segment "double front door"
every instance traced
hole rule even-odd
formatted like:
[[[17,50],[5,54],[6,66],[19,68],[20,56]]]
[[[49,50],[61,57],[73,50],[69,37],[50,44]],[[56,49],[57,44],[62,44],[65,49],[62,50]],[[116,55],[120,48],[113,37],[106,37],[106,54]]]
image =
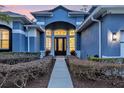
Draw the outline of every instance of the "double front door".
[[[55,37],[54,41],[54,45],[55,55],[66,55],[66,37]]]

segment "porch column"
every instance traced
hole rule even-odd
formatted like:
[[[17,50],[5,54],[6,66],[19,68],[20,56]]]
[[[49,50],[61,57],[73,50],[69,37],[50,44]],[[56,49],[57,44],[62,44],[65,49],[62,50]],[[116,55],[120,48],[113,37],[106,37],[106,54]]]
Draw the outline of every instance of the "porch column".
[[[70,55],[70,48],[69,45],[70,47],[69,38],[69,32],[67,30],[67,55]]]
[[[52,42],[51,47],[51,55],[55,56],[54,55],[54,31],[52,31],[52,40],[51,44]]]
[[[30,52],[30,42],[29,35],[29,31],[27,31],[27,35],[28,43],[28,52]]]

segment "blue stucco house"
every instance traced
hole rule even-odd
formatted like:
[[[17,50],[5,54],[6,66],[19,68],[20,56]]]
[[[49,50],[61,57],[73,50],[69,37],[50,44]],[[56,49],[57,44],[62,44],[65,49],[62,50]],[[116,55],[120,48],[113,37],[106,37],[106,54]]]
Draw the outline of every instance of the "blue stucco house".
[[[51,51],[51,55],[55,56],[60,55],[70,55],[71,50],[72,51],[76,51],[78,57],[85,59],[90,56],[107,57],[124,57],[124,6],[94,6],[87,12],[70,10],[62,6],[58,6],[55,8],[50,10],[31,12],[31,13],[37,21],[33,21],[33,22],[23,15],[11,12],[3,12],[11,17],[11,22],[10,20],[9,24],[3,21],[0,21],[0,51],[25,52],[41,52],[41,57],[45,55],[44,54],[46,50],[50,50]]]
[[[92,10],[90,14],[81,25],[77,30],[77,32],[80,32],[81,36],[81,58],[87,58],[89,56],[97,56],[101,58],[102,57],[124,57],[124,21],[123,23],[124,17],[124,6],[96,6],[92,7]]]

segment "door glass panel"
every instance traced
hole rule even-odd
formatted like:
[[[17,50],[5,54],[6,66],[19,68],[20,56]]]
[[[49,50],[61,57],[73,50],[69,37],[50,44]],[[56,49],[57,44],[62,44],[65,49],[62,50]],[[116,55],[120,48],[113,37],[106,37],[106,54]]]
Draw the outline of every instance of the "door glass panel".
[[[60,38],[55,38],[54,40],[55,48],[54,46],[55,50],[55,55],[65,55],[66,53],[66,38],[62,38],[58,37]]]
[[[60,51],[64,50],[62,48],[63,44],[62,40],[63,41],[62,39],[58,39],[58,50]]]

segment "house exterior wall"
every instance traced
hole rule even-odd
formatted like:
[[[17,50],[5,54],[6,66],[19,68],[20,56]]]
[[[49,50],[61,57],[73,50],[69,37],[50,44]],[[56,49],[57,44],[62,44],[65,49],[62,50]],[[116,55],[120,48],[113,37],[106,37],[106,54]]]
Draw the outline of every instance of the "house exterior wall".
[[[0,21],[0,24],[3,25],[10,27],[12,30],[12,52],[28,52],[28,37],[27,35],[29,31],[29,37],[30,35],[29,40],[30,47],[29,51],[30,50],[29,52],[40,52],[40,48],[42,45],[43,40],[40,44],[41,37],[40,36],[40,31],[37,31],[36,28],[30,28],[26,30],[25,28],[24,30],[24,27],[25,23],[24,25],[23,20],[17,19],[13,19],[9,22],[11,23],[7,23],[3,21]],[[42,39],[44,38],[43,36]]]
[[[42,45],[40,41],[40,32],[35,28],[29,28],[27,33],[27,35],[28,33],[27,38],[29,37],[29,52],[40,52],[40,48]],[[27,45],[27,47],[28,47],[28,46]]]
[[[105,56],[120,56],[120,31],[122,27],[123,29],[124,25],[124,20],[123,22],[124,18],[124,14],[108,14],[110,15],[106,15],[102,20],[102,55]],[[112,41],[111,37],[112,39],[112,33],[117,33],[117,39],[116,41]]]
[[[36,21],[37,19],[37,24],[38,24],[45,29],[45,27],[49,24],[56,22],[65,22],[69,23],[73,25],[74,25],[77,29],[84,20],[84,16],[86,15],[78,16],[79,15],[75,16],[70,16],[68,13],[70,12],[62,8],[59,8],[57,9],[53,11],[52,12],[52,16],[45,16],[41,14],[42,15],[35,15]],[[78,41],[79,42],[74,44],[76,45],[74,46],[79,46],[77,47],[76,47],[76,51],[79,57],[80,57],[80,43],[79,43],[81,39],[80,40],[80,35],[78,34],[76,34],[75,38],[76,42]],[[45,33],[41,34],[41,40],[42,46],[40,46],[41,48],[41,52],[45,51],[45,41],[44,43],[45,39]]]
[[[25,41],[26,43],[26,38],[24,34],[17,33],[13,33],[12,36],[12,51],[15,52],[26,52],[26,46],[25,48],[26,44]]]
[[[15,52],[26,52],[26,46],[27,48],[26,41],[26,33],[23,28],[24,28],[24,23],[23,25],[22,20],[12,20],[12,51]]]
[[[41,15],[42,16],[39,15],[34,17],[37,19],[37,24],[39,24],[43,27],[45,28],[45,26],[51,23],[60,21],[65,22],[72,24],[76,26],[79,26],[82,21],[83,23],[84,17],[84,16],[77,17],[79,16],[75,17],[72,17],[68,15],[68,11],[65,10],[61,8],[58,8],[58,9],[52,12],[53,13],[51,17],[50,15],[50,17]]]
[[[40,34],[40,51],[44,51],[45,49],[45,33],[43,32],[41,33]]]
[[[102,34],[101,32],[102,36],[101,38],[102,42],[101,40],[102,46],[101,44],[102,57],[118,57],[122,56],[120,54],[120,45],[121,31],[123,27],[124,29],[124,21],[123,23],[124,18],[124,14],[108,14],[105,16],[101,19],[100,19],[102,23]],[[81,58],[87,58],[87,56],[91,56],[98,55],[98,47],[99,49],[98,43],[99,45],[98,40],[99,40],[98,35],[99,37],[98,33],[99,29],[98,31],[99,26],[98,23],[94,23],[91,25],[85,30],[81,32]],[[113,33],[116,33],[117,36],[117,40],[115,41],[112,40],[112,37]]]
[[[98,42],[99,39],[98,34],[99,36],[98,27],[98,23],[95,23],[93,24],[83,31],[81,33],[81,58],[84,59],[85,59],[89,56],[91,56],[98,55],[99,41]]]
[[[102,15],[102,18],[98,19],[101,21],[102,25],[101,31],[102,35],[101,40],[102,45],[101,46],[101,50],[102,56],[110,56],[108,57],[117,56],[121,56],[121,47],[120,40],[122,31],[119,30],[124,30],[124,10],[122,9],[118,9],[120,10],[113,8],[115,9],[111,9],[107,10],[107,14]],[[45,33],[43,32],[38,31],[37,28],[33,27],[29,27],[28,29],[24,29],[24,27],[25,23],[22,21],[25,21],[18,18],[13,18],[10,22],[9,24],[1,20],[0,19],[0,24],[3,25],[7,26],[12,29],[12,51],[15,52],[40,52],[44,53],[46,45],[45,42]],[[75,39],[76,41],[75,45],[78,56],[81,56],[81,58],[86,59],[88,56],[92,56],[99,55],[99,24],[95,22],[93,22],[93,23],[80,33],[76,33]],[[80,16],[74,15],[76,16],[70,16],[68,11],[67,10],[62,8],[55,9],[57,10],[52,11],[52,16],[36,15],[35,16],[36,20],[37,18],[37,24],[44,28],[48,25],[55,22],[66,22],[71,24],[77,28],[79,27],[82,22],[84,22],[84,19],[85,15]],[[115,41],[112,40],[112,36],[114,32],[115,33],[117,34],[117,40]],[[54,45],[52,42],[52,46]],[[52,37],[54,37],[53,34]],[[29,44],[28,42],[29,39]],[[53,39],[54,41],[54,38]]]

